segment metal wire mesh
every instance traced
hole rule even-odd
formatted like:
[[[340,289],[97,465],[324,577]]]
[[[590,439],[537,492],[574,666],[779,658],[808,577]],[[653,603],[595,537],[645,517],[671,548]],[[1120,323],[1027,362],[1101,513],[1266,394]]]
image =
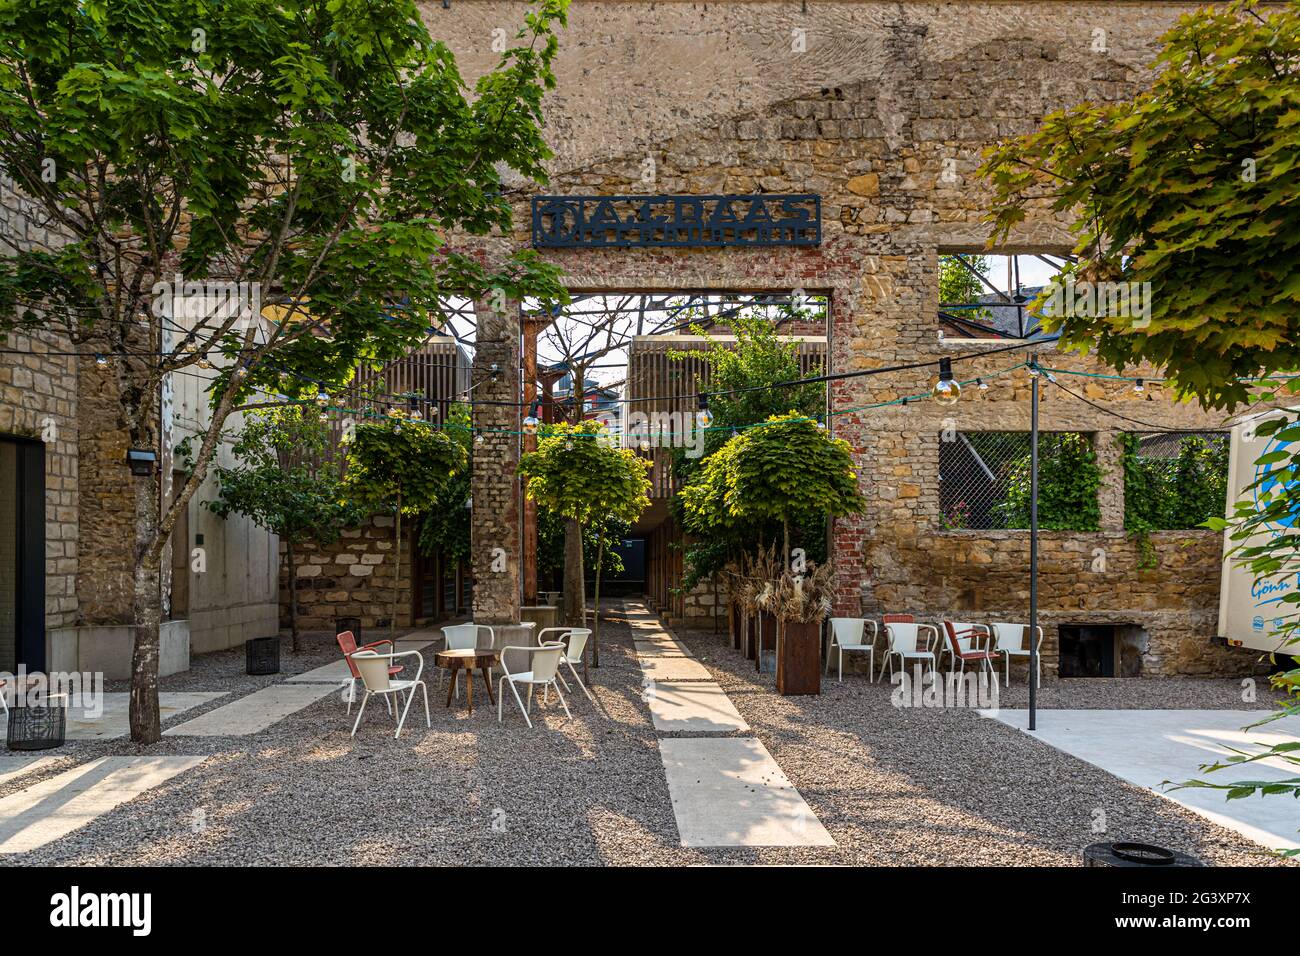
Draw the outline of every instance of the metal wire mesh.
[[[942,530],[987,529],[1021,529],[1029,526],[1027,489],[1030,475],[1031,445],[1029,432],[957,432],[942,435],[940,443],[940,522]],[[1054,432],[1040,434],[1039,459],[1055,454],[1067,440],[1088,439],[1077,433]]]

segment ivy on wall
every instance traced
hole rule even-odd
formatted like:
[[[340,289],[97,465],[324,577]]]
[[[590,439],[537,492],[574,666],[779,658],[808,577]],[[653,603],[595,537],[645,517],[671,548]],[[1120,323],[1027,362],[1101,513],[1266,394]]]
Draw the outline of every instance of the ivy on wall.
[[[1043,530],[1097,531],[1100,526],[1100,509],[1097,496],[1101,481],[1101,472],[1090,437],[1074,432],[1039,434],[1039,486],[1038,525]],[[1011,467],[1004,502],[997,507],[1003,528],[1028,528],[1030,523],[1031,479],[1030,455],[1026,453]]]
[[[1139,543],[1139,568],[1154,568],[1159,561],[1149,537],[1152,531],[1195,529],[1210,519],[1224,517],[1226,506],[1229,444],[1227,440],[1209,440],[1201,435],[1182,436],[1176,458],[1140,455],[1142,434],[1127,431],[1116,438],[1122,450],[1125,498],[1125,530]]]

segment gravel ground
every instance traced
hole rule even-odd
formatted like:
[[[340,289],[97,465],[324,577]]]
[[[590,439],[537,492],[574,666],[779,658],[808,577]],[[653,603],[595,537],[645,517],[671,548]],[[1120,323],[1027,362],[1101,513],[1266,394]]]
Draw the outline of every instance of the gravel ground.
[[[1090,830],[1098,809],[1106,814],[1107,836],[1149,840],[1197,854],[1214,863],[1272,864],[1242,838],[972,711],[900,710],[889,705],[889,688],[855,676],[825,684],[821,697],[781,698],[772,691],[772,681],[712,633],[681,631],[839,844],[834,848],[686,849],[679,847],[670,798],[627,627],[614,613],[604,626],[601,663],[593,683],[604,717],[580,693],[570,694],[571,721],[552,699],[531,732],[508,706],[503,728],[479,692],[472,718],[460,704],[448,710],[431,686],[432,728],[426,729],[418,700],[399,741],[383,711],[367,716],[354,741],[339,695],[331,695],[253,737],[170,738],[144,749],[125,740],[69,742],[55,766],[0,787],[1,797],[80,762],[109,754],[209,754],[212,759],[127,803],[56,843],[10,859],[15,864],[123,865],[342,864],[658,864],[744,863],[1077,865],[1081,847],[1100,838]],[[1240,707],[1239,685],[1220,681],[1093,681],[1086,687],[1045,686],[1041,706]],[[283,674],[258,678],[243,674],[243,649],[195,658],[191,671],[162,680],[163,690],[226,690],[227,697],[171,719],[173,724],[336,658],[331,635],[306,636],[301,654],[282,656]],[[1017,706],[1014,686],[1002,706]]]

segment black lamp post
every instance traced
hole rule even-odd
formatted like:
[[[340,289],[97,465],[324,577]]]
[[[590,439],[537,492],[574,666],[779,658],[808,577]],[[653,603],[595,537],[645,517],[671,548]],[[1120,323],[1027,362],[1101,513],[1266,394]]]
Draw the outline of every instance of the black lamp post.
[[[1039,405],[1040,368],[1035,360],[1030,359],[1029,368],[1032,382],[1031,401],[1031,492],[1030,515],[1030,598],[1028,637],[1030,652],[1028,684],[1029,688],[1029,706],[1028,729],[1032,731],[1036,729],[1036,684],[1038,660],[1037,631],[1038,603],[1038,479]]]

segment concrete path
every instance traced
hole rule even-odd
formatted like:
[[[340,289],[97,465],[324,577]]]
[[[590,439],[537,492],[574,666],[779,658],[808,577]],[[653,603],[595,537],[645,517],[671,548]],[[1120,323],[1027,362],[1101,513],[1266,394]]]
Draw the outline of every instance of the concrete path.
[[[66,719],[65,739],[73,740],[105,739],[126,736],[129,732],[129,692],[110,692],[101,694],[98,705],[90,695],[80,694],[69,701]],[[159,697],[161,719],[164,721],[185,711],[225,695],[225,692],[160,692]],[[7,730],[7,717],[0,717],[0,734]]]
[[[712,681],[677,683],[665,681],[657,681],[647,689],[646,695],[655,729],[660,732],[730,733],[748,731],[749,727],[721,687]]]
[[[258,733],[280,720],[337,691],[336,684],[294,683],[269,686],[165,731],[164,736],[240,736]]]
[[[1194,779],[1223,784],[1238,780],[1277,780],[1295,776],[1295,770],[1276,758],[1204,774],[1198,767],[1232,755],[1230,748],[1256,753],[1275,743],[1300,741],[1300,717],[1282,718],[1245,733],[1240,729],[1269,715],[1265,710],[1039,710],[1036,731],[1029,733],[1027,710],[981,711],[982,716],[999,720],[1137,786],[1143,787],[1274,850],[1300,846],[1300,817],[1294,797],[1279,795],[1226,801],[1226,791],[1200,788],[1169,790],[1161,785],[1166,781],[1181,782]]]
[[[311,670],[286,678],[287,683],[330,683],[338,685],[350,680],[352,675],[346,661],[342,658],[341,653],[339,659]],[[421,651],[435,642],[431,636],[411,639],[398,639],[396,649],[398,653],[409,651]],[[425,653],[426,672],[432,664],[431,654]],[[416,663],[412,657],[409,662]]]
[[[682,846],[692,847],[717,846],[832,846],[836,844],[794,786],[789,781],[759,739],[753,738],[675,738],[660,740],[661,754],[667,775]]]
[[[833,839],[760,741],[753,737],[725,737],[660,738],[660,750],[682,846],[835,846]],[[645,680],[645,697],[657,733],[733,734],[750,732],[750,727],[709,671],[641,605],[625,601],[624,616],[631,622],[635,649]]]
[[[712,681],[711,672],[698,661],[689,657],[645,656],[640,661],[644,676],[651,681]]]
[[[140,794],[201,763],[208,758],[201,756],[160,756],[156,757],[107,757],[79,766],[0,800],[0,853],[15,853],[35,849],[72,832]]]
[[[685,646],[673,640],[652,642],[636,640],[634,644],[634,650],[639,658],[659,657],[675,657],[680,658],[693,656]]]

